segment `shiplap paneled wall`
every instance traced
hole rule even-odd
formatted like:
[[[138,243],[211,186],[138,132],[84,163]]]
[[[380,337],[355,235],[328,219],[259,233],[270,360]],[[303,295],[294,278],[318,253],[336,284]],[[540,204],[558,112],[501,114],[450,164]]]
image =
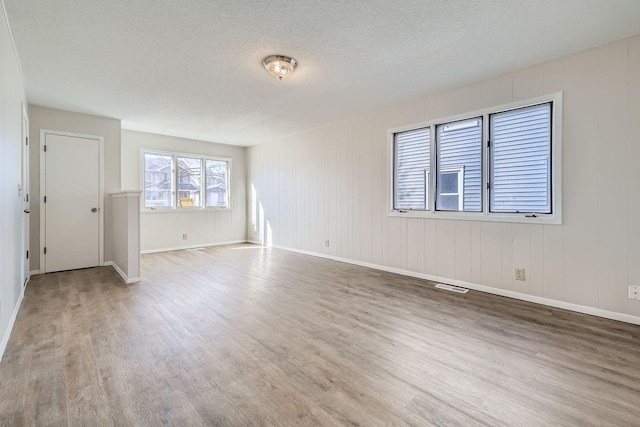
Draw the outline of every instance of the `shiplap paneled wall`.
[[[637,36],[430,97],[368,113],[298,135],[249,148],[249,195],[248,238],[253,241],[416,272],[640,317],[640,302],[628,300],[628,284],[640,284],[640,99],[640,36]],[[388,217],[389,169],[388,129],[561,91],[564,95],[563,125],[563,225],[545,225]],[[515,267],[526,269],[526,281],[515,281]]]
[[[23,295],[22,271],[23,265],[23,211],[22,194],[16,190],[21,183],[22,163],[22,111],[27,102],[19,62],[15,52],[3,5],[0,1],[0,201],[0,228],[2,237],[0,239],[0,361],[9,338]],[[31,247],[32,254],[36,251]]]
[[[142,212],[140,221],[141,233],[141,248],[142,252],[158,251],[245,241],[246,207],[246,149],[241,147],[127,130],[122,130],[122,188],[129,190],[143,190],[141,179],[141,148],[146,149],[200,155],[227,157],[232,159],[231,174],[231,191],[230,198],[231,208],[222,210],[187,210],[160,212]],[[186,241],[182,237],[183,233],[188,235]]]

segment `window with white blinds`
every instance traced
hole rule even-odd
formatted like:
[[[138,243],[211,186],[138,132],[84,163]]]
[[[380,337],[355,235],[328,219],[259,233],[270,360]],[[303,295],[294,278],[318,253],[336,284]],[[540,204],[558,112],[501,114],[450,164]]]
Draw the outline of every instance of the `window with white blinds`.
[[[561,161],[562,92],[484,109],[389,131],[392,159],[392,191],[390,216],[431,217],[451,219],[562,224],[561,199],[562,182]]]
[[[482,211],[482,117],[470,119],[437,125],[436,149],[437,153],[437,188],[436,209],[443,211]]]
[[[394,210],[427,210],[429,206],[428,194],[430,162],[430,128],[424,128],[409,131],[396,133],[394,137]]]
[[[489,187],[491,212],[529,213],[541,213],[548,214],[552,212],[551,191],[551,103],[537,105],[498,113],[490,115],[490,174]]]

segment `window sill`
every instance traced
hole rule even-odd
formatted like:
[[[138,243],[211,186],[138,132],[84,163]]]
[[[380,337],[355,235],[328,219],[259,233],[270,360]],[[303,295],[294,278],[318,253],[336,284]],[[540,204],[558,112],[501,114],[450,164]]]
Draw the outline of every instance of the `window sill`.
[[[531,214],[499,214],[497,213],[489,214],[481,212],[445,212],[417,211],[413,210],[403,211],[394,211],[388,211],[387,217],[394,217],[423,219],[435,219],[465,221],[475,221],[509,223],[539,224],[548,225],[562,225],[562,218],[558,215],[538,215],[534,217],[525,216]]]
[[[231,208],[226,208],[208,207],[206,208],[160,208],[156,209],[142,208],[140,212],[143,214],[150,213],[154,214],[157,213],[183,213],[206,212],[218,212],[231,211]]]

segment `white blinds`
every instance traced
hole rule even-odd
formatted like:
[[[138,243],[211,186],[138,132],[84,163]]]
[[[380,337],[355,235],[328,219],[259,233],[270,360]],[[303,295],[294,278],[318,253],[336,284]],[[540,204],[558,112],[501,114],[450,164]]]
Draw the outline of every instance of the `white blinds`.
[[[394,209],[405,210],[423,210],[428,209],[427,189],[428,183],[427,177],[430,167],[430,128],[424,128],[395,134],[394,143],[394,185]]]
[[[490,115],[490,139],[491,161],[490,188],[490,212],[522,212],[551,213],[551,103],[538,105]]]

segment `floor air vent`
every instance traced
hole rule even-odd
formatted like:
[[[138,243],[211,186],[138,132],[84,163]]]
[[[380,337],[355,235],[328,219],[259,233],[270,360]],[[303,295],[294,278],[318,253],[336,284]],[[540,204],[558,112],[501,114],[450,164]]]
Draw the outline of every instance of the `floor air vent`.
[[[456,286],[445,284],[439,283],[434,286],[437,288],[446,290],[459,293],[466,293],[470,290],[468,289]]]

